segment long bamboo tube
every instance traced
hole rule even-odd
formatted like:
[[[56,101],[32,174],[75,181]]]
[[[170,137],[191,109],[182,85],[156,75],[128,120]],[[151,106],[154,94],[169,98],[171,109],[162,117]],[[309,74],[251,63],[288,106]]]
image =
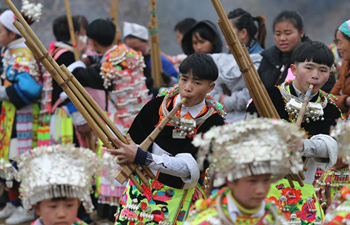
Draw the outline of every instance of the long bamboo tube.
[[[140,145],[140,148],[146,151],[154,141],[159,134],[170,120],[177,112],[186,101],[188,99],[184,98],[169,112],[169,113],[161,122],[152,132]],[[152,179],[156,179],[154,176],[151,176]],[[147,168],[146,170],[150,168],[146,167]],[[144,170],[146,169],[144,168],[143,168]],[[153,175],[153,173],[151,174]]]
[[[142,150],[147,151],[150,146],[154,141],[159,134],[170,120],[177,112],[185,102],[188,99],[184,98],[169,112],[169,113],[154,130],[149,135],[139,146]],[[157,179],[148,167],[143,167],[143,168],[146,172],[152,179]],[[117,171],[121,172],[121,169],[118,168]]]
[[[65,4],[66,10],[67,18],[69,29],[71,39],[73,50],[75,61],[78,61],[79,59],[79,55],[77,47],[77,45],[76,41],[74,28],[72,18],[69,4],[69,0],[65,0]]]
[[[16,20],[14,24],[19,31],[20,31],[22,35],[27,41],[28,46],[31,50],[42,63],[47,70],[59,84],[63,84],[63,89],[67,94],[86,120],[99,137],[106,147],[113,148],[110,142],[104,135],[101,130],[88,113],[86,113],[85,108],[81,104],[73,92],[68,88],[66,88],[66,83],[64,86],[64,81],[61,76],[63,73],[61,69],[48,53],[46,49],[24,19],[17,9],[10,0],[4,0],[16,16],[18,20],[22,23],[23,28]],[[131,179],[139,190],[143,191],[142,187],[137,183],[135,178],[130,174],[137,169],[135,164],[129,165],[121,165],[121,167],[126,167]],[[125,180],[128,178],[126,176]]]
[[[163,85],[163,81],[161,73],[162,71],[162,67],[159,44],[158,22],[157,17],[157,5],[156,0],[150,0],[150,18],[149,27],[151,50],[151,63],[152,69],[151,69],[155,87],[162,87]]]
[[[118,0],[111,0],[110,16],[112,20],[112,21],[115,25],[116,29],[115,41],[115,44],[119,44],[122,43],[122,38],[121,31],[118,24],[118,13],[119,5]]]
[[[313,86],[314,85],[310,84],[308,89],[305,95],[302,106],[299,113],[297,118],[296,125],[300,127],[303,119],[305,115],[307,106],[309,102],[313,87]]]
[[[108,148],[114,148],[116,144],[114,142],[114,147],[106,137],[102,130],[100,126],[101,124],[96,123],[93,118],[88,112],[75,94],[67,84],[64,85],[61,85],[62,88],[73,103],[81,113],[84,118],[88,123],[104,144]],[[59,72],[57,72],[48,59],[44,57],[40,52],[35,46],[35,44],[30,39],[26,39],[26,44],[38,59],[42,58],[41,62],[48,71],[56,78],[55,80],[60,84],[64,84],[66,80],[64,81]],[[133,176],[129,177],[138,189],[142,192],[145,192],[141,186]],[[20,31],[22,35],[26,38],[25,32],[16,20],[15,24],[16,28]]]
[[[48,53],[46,49],[41,42],[34,32],[27,23],[21,14],[10,0],[4,0],[6,3],[16,16],[25,29],[25,32],[22,28],[22,30],[27,37],[27,38],[33,41],[33,45],[37,44],[39,52],[42,51],[42,56],[46,56],[56,71],[52,76],[55,80],[58,77],[54,75],[59,73],[57,71],[61,71],[58,65],[52,58]],[[113,124],[113,122],[109,119],[98,105],[86,91],[81,85],[80,85],[79,89],[81,90],[84,95],[93,106],[99,113],[100,115],[113,131],[122,142],[127,143],[126,139],[124,137]],[[134,170],[137,169],[137,166],[133,164],[129,165],[121,165],[122,168],[129,167],[123,173],[123,175],[116,178],[120,183],[124,183],[127,179],[127,176],[131,175]],[[76,84],[81,84],[78,81]],[[104,142],[107,148],[108,145]],[[16,28],[19,30],[21,27]],[[76,79],[72,79],[73,82]],[[28,32],[28,36],[26,32]]]
[[[247,87],[256,107],[258,112],[261,117],[281,119],[269,96],[259,76],[253,63],[245,46],[242,46],[232,28],[220,1],[221,0],[211,0],[214,7],[219,17],[218,24],[226,40],[227,44],[237,63],[239,67]],[[300,174],[293,174],[292,176],[296,178],[296,179],[302,187],[303,183],[299,175]],[[294,186],[290,175],[287,175],[287,179],[292,187]]]

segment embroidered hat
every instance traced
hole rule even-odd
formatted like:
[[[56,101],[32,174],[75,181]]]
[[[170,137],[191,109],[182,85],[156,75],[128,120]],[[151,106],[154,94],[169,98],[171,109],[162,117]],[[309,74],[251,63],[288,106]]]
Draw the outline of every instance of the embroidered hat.
[[[40,3],[36,5],[33,3],[31,3],[27,0],[23,0],[22,3],[22,7],[21,12],[28,24],[32,24],[33,22],[37,22],[39,21],[42,14],[42,4],[40,4]],[[21,36],[20,32],[17,29],[13,24],[13,23],[16,19],[14,14],[11,10],[7,10],[1,14],[0,19],[0,23],[4,26],[9,30]]]
[[[131,35],[133,36],[141,39],[147,41],[149,40],[149,34],[148,29],[144,26],[134,23],[124,22],[123,31],[123,38],[127,37],[127,36]]]
[[[193,144],[199,147],[197,159],[199,165],[203,165],[204,160],[207,159],[209,163],[214,164],[214,186],[220,185],[224,184],[226,178],[230,181],[253,175],[271,174],[274,180],[279,179],[288,174],[289,169],[296,174],[303,169],[302,155],[299,149],[292,149],[288,142],[299,143],[303,139],[305,134],[294,124],[283,121],[264,118],[253,118],[246,120],[233,123],[222,126],[214,127],[203,135],[197,135],[194,139]]]
[[[335,127],[331,130],[331,136],[337,140],[338,144],[338,156],[341,157],[343,162],[350,165],[350,123],[345,120],[344,120],[339,119]]]
[[[341,32],[349,37],[350,37],[350,20],[347,21],[346,21],[341,25],[339,26],[338,30],[341,31]]]
[[[39,147],[24,153],[17,159],[18,171],[15,171],[15,178],[21,182],[20,187],[20,194],[22,198],[23,207],[27,210],[31,209],[32,205],[46,199],[65,197],[77,198],[81,200],[87,212],[91,212],[93,208],[90,196],[92,177],[101,174],[104,165],[108,167],[106,171],[112,172],[107,176],[111,179],[113,176],[112,171],[116,162],[110,154],[105,154],[100,158],[90,150],[85,148],[77,148],[72,145],[55,145],[49,146]]]

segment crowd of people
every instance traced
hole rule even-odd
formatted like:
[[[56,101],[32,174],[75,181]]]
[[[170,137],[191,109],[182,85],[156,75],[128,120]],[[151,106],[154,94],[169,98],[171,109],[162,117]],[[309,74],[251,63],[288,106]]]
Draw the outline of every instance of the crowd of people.
[[[0,178],[2,191],[0,217],[7,224],[30,222],[35,225],[72,224],[94,224],[89,213],[96,207],[98,217],[119,224],[201,225],[234,224],[350,224],[350,125],[347,121],[350,113],[350,20],[337,27],[333,42],[330,46],[307,37],[302,16],[296,11],[288,10],[280,12],[273,21],[272,29],[275,45],[267,48],[265,44],[267,31],[266,18],[261,15],[255,17],[239,7],[226,14],[237,40],[245,47],[261,80],[260,85],[266,90],[280,118],[260,118],[258,114],[261,101],[251,98],[252,93],[242,74],[240,66],[225,44],[216,24],[208,20],[197,21],[193,18],[186,18],[176,24],[173,31],[183,52],[177,56],[160,52],[162,88],[155,85],[152,69],[151,45],[150,32],[145,26],[130,22],[122,23],[122,40],[116,40],[117,27],[110,19],[97,19],[89,23],[85,16],[73,15],[71,28],[66,14],[56,17],[51,28],[55,38],[48,47],[48,54],[60,65],[64,65],[87,91],[125,137],[127,143],[115,138],[110,139],[120,148],[112,149],[103,145],[85,118],[64,92],[64,85],[56,82],[27,46],[24,38],[13,24],[16,18],[12,10],[1,10],[0,22],[1,68],[0,99]],[[147,182],[139,175],[123,183],[113,179],[113,173],[122,164],[136,164],[150,169],[152,176],[139,167],[145,176]],[[37,22],[43,8],[24,0],[22,14],[29,24]],[[162,121],[169,119],[156,138],[149,136]],[[153,142],[147,149],[141,143],[147,139]],[[171,118],[169,112],[182,104]],[[79,61],[73,52],[78,49]],[[301,123],[296,125],[300,113]],[[69,31],[74,28],[74,37]]]

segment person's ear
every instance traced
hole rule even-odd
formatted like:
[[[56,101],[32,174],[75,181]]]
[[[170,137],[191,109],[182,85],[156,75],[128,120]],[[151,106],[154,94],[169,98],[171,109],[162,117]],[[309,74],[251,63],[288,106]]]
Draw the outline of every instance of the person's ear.
[[[243,28],[240,32],[241,36],[242,39],[246,38],[248,34],[247,29]]]
[[[12,41],[16,40],[17,36],[18,35],[14,32],[10,32],[9,35],[9,36],[11,40]]]
[[[305,31],[303,27],[300,32],[301,39],[302,38],[303,38],[305,34]]]
[[[39,204],[35,204],[34,206],[33,204],[33,208],[36,214],[36,215],[41,216],[41,212],[40,209]]]
[[[297,69],[297,65],[295,64],[291,64],[290,66],[291,70],[295,77],[297,75],[296,71]]]
[[[213,90],[215,86],[215,82],[210,82],[209,87],[207,93],[209,93]]]

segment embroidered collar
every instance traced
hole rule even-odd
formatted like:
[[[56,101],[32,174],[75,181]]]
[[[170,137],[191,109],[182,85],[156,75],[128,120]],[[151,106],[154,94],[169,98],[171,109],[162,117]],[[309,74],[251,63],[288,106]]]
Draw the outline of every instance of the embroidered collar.
[[[215,100],[211,94],[207,94],[204,99],[207,107],[209,108],[213,108],[225,121],[226,114],[227,115],[225,107],[221,104]],[[178,84],[175,84],[173,87],[169,88],[165,88],[161,90],[157,97],[169,95],[171,97],[173,97],[179,94],[179,89]]]
[[[72,46],[66,43],[62,42],[55,42],[54,45],[55,47],[70,50],[68,51],[72,52],[74,51]]]
[[[190,113],[192,117],[192,118],[196,118],[203,109],[205,105],[205,101],[203,98],[203,101],[196,105],[189,107],[187,107],[183,105],[182,106],[180,114],[181,118],[182,117],[188,113]],[[180,95],[177,95],[175,101],[175,105],[177,105],[181,100],[181,99]]]
[[[17,39],[8,44],[8,49],[13,50],[11,49],[23,48],[27,48],[27,47],[24,42],[25,42],[25,39],[24,38],[20,38],[18,39]]]
[[[111,52],[117,48],[117,45],[115,45],[112,47],[104,53],[102,57],[100,63],[101,61],[101,63],[106,61],[106,56]]]
[[[285,110],[288,112],[290,121],[293,122],[297,119],[303,103],[303,99],[300,99],[301,94],[299,97],[294,96],[291,92],[291,85],[292,81],[288,82],[285,82],[280,85],[282,86],[278,86],[279,89],[282,96],[286,103]],[[312,102],[310,101],[307,106],[303,121],[305,120],[308,124],[311,120],[315,121],[320,120],[324,120],[324,116],[323,118],[324,113],[323,109],[327,106],[328,102],[328,100],[327,96],[322,95],[318,93],[317,92],[315,96],[315,98],[318,94],[316,102]]]

